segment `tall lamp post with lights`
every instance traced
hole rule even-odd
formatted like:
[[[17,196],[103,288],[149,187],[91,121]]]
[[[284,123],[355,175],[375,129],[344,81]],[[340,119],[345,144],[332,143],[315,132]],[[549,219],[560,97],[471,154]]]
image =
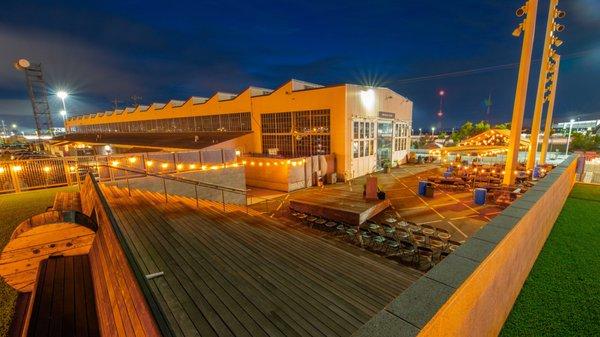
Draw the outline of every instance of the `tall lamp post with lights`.
[[[527,157],[526,166],[527,170],[533,170],[536,163],[536,158],[542,117],[544,104],[549,101],[550,92],[556,87],[556,78],[552,75],[558,71],[558,63],[559,57],[556,53],[555,49],[562,45],[563,41],[559,39],[555,36],[557,32],[563,32],[564,26],[555,22],[555,19],[562,19],[566,15],[564,11],[557,9],[558,0],[550,0],[544,47],[542,57],[535,104],[531,127],[530,144]],[[547,113],[546,119],[551,118],[550,113]]]
[[[565,153],[565,155],[568,155],[569,148],[571,137],[572,128],[575,121],[576,120],[572,119],[570,120],[569,129],[567,143]]]
[[[63,109],[60,112],[61,115],[63,120],[63,125],[65,129],[65,133],[66,131],[66,121],[67,111],[65,101],[68,96],[68,93],[64,91],[58,91],[56,94],[57,97],[61,99]]]
[[[512,33],[514,37],[519,37],[523,33],[524,37],[523,39],[519,67],[511,125],[511,129],[505,168],[505,173],[503,180],[503,185],[513,185],[515,181],[516,176],[514,172],[518,166],[518,156],[520,148],[520,139],[522,128],[530,69],[536,20],[537,6],[538,0],[528,0],[525,5],[516,10],[517,17],[521,17],[525,16],[525,18]]]
[[[445,95],[445,91],[444,90],[440,90],[438,93],[438,94],[440,98],[439,109],[437,113],[437,116],[439,120],[439,124],[438,126],[440,130],[442,129],[442,125],[443,111],[443,99]]]

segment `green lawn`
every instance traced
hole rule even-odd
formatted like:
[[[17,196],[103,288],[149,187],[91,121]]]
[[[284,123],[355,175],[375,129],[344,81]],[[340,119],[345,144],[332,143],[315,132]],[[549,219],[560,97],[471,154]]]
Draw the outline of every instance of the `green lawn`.
[[[600,336],[600,186],[576,184],[565,204],[545,245],[531,271],[501,332],[501,336]]]
[[[0,249],[4,248],[16,226],[21,222],[34,215],[44,212],[48,206],[52,206],[55,194],[61,191],[76,191],[78,187],[62,187],[56,188],[26,192],[15,194],[0,195]],[[16,296],[16,292],[0,278],[0,336],[6,336],[13,315]]]

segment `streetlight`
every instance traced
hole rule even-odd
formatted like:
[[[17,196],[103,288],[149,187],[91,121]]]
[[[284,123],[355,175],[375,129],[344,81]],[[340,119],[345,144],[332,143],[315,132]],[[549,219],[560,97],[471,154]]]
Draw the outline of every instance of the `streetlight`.
[[[567,144],[566,148],[565,155],[568,155],[568,151],[571,137],[571,133],[573,125],[575,121],[576,120],[572,119],[570,121],[568,137]]]
[[[14,124],[14,123],[10,126],[14,129],[18,128],[17,127],[17,124]]]
[[[435,135],[435,127],[433,127],[431,128],[432,134],[433,135]]]
[[[56,96],[61,99],[63,109],[60,112],[61,115],[63,119],[63,124],[66,131],[66,118],[67,112],[66,107],[65,100],[68,96],[68,93],[64,91],[61,90],[56,93]]]
[[[422,134],[422,128],[417,129],[419,130],[419,136],[423,135]]]

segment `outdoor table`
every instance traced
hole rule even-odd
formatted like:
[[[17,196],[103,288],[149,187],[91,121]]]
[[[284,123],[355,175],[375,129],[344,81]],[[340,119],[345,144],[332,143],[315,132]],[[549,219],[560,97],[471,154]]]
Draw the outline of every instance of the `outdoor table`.
[[[409,226],[408,222],[404,221],[400,221],[398,224],[401,228],[405,228],[405,229],[409,227]]]
[[[336,226],[337,224],[336,222],[330,221],[326,223],[325,222],[325,226],[328,228],[332,228]]]
[[[401,232],[398,232],[397,236],[403,239],[407,239],[409,237],[409,233],[408,233],[404,231],[399,231]]]
[[[417,225],[410,224],[408,227],[412,232],[419,232],[421,231],[421,227]]]
[[[370,225],[369,223],[369,229],[372,230],[376,230],[380,228],[380,226],[379,225],[375,223],[371,223]]]
[[[437,236],[439,236],[437,237],[443,240],[448,240],[451,236],[450,234],[442,232],[438,232]]]
[[[444,245],[443,242],[441,242],[437,240],[432,240],[430,243],[431,246],[437,249],[442,249]]]
[[[315,222],[315,224],[320,225],[324,225],[327,221],[325,219],[319,218],[321,219],[317,219]]]
[[[385,227],[384,231],[385,231],[386,234],[392,234],[396,232],[396,228],[392,227]]]
[[[390,217],[384,220],[389,223],[393,223],[392,224],[397,222],[398,220],[392,217]]]
[[[423,234],[430,236],[431,236],[436,232],[433,229],[429,228],[423,228],[422,231]]]

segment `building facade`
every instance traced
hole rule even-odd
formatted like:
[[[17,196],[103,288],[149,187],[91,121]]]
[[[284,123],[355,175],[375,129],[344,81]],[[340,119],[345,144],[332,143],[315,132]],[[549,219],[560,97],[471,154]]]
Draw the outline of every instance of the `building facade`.
[[[373,87],[350,84],[324,86],[297,80],[290,80],[275,90],[251,87],[238,94],[217,92],[209,98],[192,97],[185,101],[172,100],[167,103],[155,103],[150,105],[72,117],[65,121],[68,133],[92,134],[117,133],[176,133],[247,132],[247,134],[221,145],[234,148],[244,154],[258,154],[266,156],[303,157],[318,155],[335,154],[337,175],[347,178],[360,176],[378,170],[384,162],[389,161],[395,165],[405,162],[410,146],[410,133],[412,121],[412,101],[387,88]]]

